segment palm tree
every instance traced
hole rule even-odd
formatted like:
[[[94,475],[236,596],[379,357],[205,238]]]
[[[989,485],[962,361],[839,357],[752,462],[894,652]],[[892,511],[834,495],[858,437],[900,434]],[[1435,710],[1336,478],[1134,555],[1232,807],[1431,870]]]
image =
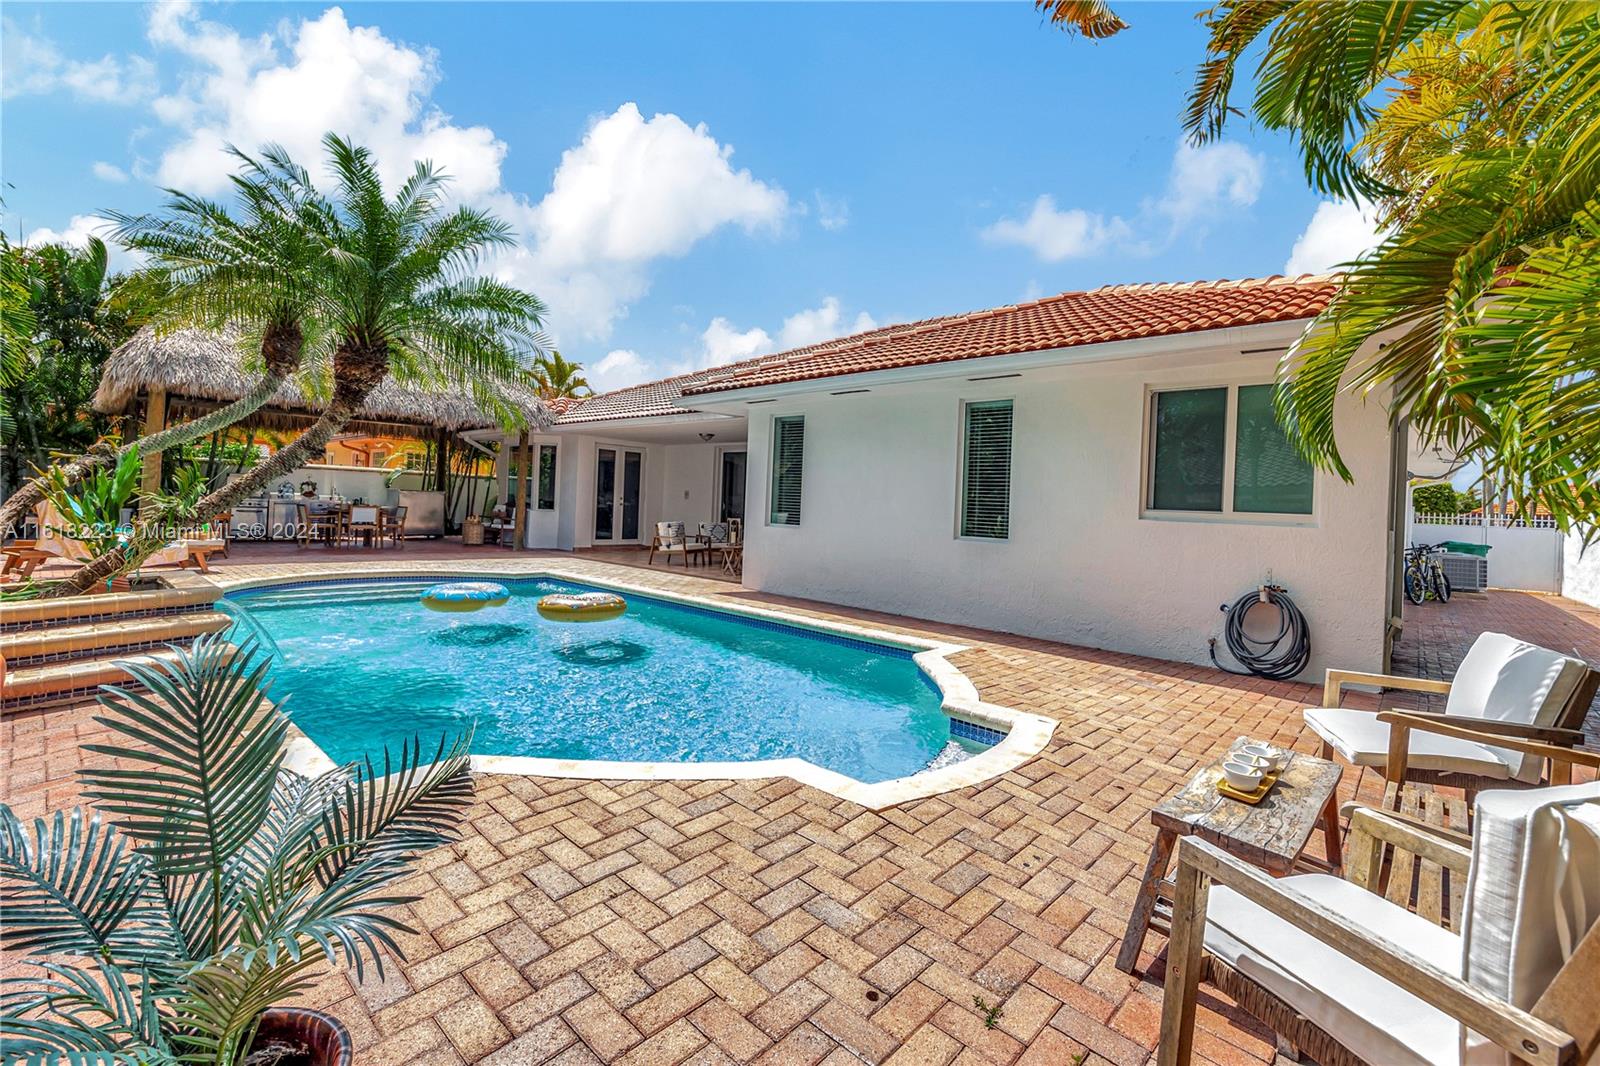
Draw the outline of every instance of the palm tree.
[[[592,390],[587,381],[581,376],[582,364],[566,361],[557,350],[534,358],[532,370],[535,387],[544,400],[592,395]]]
[[[385,953],[401,954],[394,934],[412,931],[390,911],[416,899],[396,893],[397,883],[415,873],[415,857],[454,838],[473,798],[466,740],[440,744],[430,759],[414,741],[394,763],[348,765],[308,778],[285,766],[289,719],[263,697],[267,662],[248,641],[236,650],[221,634],[202,636],[167,663],[146,659],[122,664],[143,690],[107,687],[100,700],[114,742],[89,745],[87,750],[115,758],[119,766],[84,771],[84,795],[97,806],[24,822],[0,803],[0,871],[6,917],[0,943],[31,974],[9,980],[0,996],[0,1022],[10,1059],[33,1062],[239,1063],[245,1059],[263,1011],[306,987],[326,962],[382,969]]]
[[[33,510],[58,475],[70,484],[136,450],[145,457],[197,440],[255,413],[301,365],[305,325],[311,321],[315,252],[297,226],[301,196],[310,181],[277,146],[268,146],[259,160],[231,147],[242,168],[233,178],[237,215],[208,200],[171,190],[161,213],[133,215],[112,213],[117,241],[152,258],[138,281],[162,293],[156,327],[239,325],[258,342],[262,372],[244,396],[204,417],[158,431],[115,448],[99,446],[39,474],[0,505],[0,529],[11,528]]]
[[[1329,195],[1374,201],[1395,229],[1378,248],[1344,268],[1340,292],[1280,365],[1279,416],[1302,451],[1317,464],[1350,478],[1335,441],[1333,408],[1341,392],[1393,394],[1396,416],[1407,416],[1422,438],[1480,456],[1487,475],[1505,485],[1523,508],[1545,503],[1563,525],[1595,526],[1600,510],[1600,282],[1600,10],[1595,4],[1528,4],[1502,0],[1440,0],[1413,4],[1329,3],[1324,0],[1244,0],[1213,9],[1208,50],[1189,101],[1186,126],[1199,139],[1219,136],[1233,113],[1234,74],[1244,55],[1261,52],[1249,117],[1296,140],[1312,187]]]
[[[463,206],[447,212],[441,201],[446,179],[429,162],[420,162],[392,198],[386,196],[371,153],[331,133],[323,140],[337,188],[331,198],[320,195],[304,177],[299,224],[315,252],[306,283],[314,288],[320,336],[331,349],[332,392],[317,421],[290,444],[236,480],[199,500],[194,515],[222,513],[325,450],[327,443],[354,417],[370,392],[391,373],[400,381],[470,388],[479,404],[511,426],[522,417],[499,392],[506,383],[526,381],[525,358],[542,350],[542,304],[534,295],[470,272],[484,251],[513,243],[509,228],[490,214]],[[163,528],[140,529],[128,544],[96,558],[45,594],[60,595],[85,591],[133,568],[166,540]]]

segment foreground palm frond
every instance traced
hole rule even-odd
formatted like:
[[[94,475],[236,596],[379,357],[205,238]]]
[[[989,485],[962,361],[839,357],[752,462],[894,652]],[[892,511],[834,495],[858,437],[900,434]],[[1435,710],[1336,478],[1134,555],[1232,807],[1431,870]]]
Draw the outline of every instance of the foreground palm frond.
[[[1593,310],[1600,285],[1600,245],[1595,224],[1600,176],[1600,4],[1517,4],[1506,0],[1420,0],[1405,4],[1295,0],[1229,0],[1209,12],[1210,50],[1190,98],[1186,125],[1198,139],[1219,136],[1229,118],[1236,67],[1255,46],[1264,43],[1250,115],[1296,138],[1312,185],[1325,194],[1373,199],[1393,231],[1379,247],[1343,269],[1341,291],[1280,365],[1279,414],[1306,458],[1350,478],[1336,441],[1333,407],[1343,391],[1380,397],[1425,440],[1478,454],[1484,469],[1526,509],[1547,505],[1564,528],[1579,527],[1591,538],[1600,526],[1600,495],[1593,472],[1600,449],[1600,335]]]
[[[26,826],[0,804],[0,888],[6,915],[0,945],[27,957],[37,972],[0,983],[0,1027],[9,1055],[41,1061],[108,1061],[237,1063],[248,1050],[262,1011],[307,987],[329,963],[382,969],[384,955],[400,953],[398,935],[412,931],[392,911],[416,898],[395,891],[420,854],[452,840],[472,799],[466,738],[439,743],[427,761],[415,740],[398,754],[306,778],[282,766],[288,720],[264,696],[266,663],[249,644],[236,648],[214,634],[175,651],[172,661],[122,663],[146,689],[107,688],[100,720],[122,740],[91,746],[117,765],[85,772],[85,795],[96,801],[97,813],[74,810]]]

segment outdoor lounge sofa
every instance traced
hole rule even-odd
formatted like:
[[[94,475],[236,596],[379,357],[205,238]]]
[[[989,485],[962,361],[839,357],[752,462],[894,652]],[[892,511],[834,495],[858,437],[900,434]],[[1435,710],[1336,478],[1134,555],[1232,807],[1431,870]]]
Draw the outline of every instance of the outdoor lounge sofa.
[[[1305,709],[1305,724],[1321,738],[1324,758],[1338,754],[1353,765],[1401,774],[1387,779],[1463,787],[1470,798],[1478,787],[1528,787],[1541,783],[1544,760],[1506,746],[1500,738],[1513,738],[1569,747],[1583,743],[1582,722],[1600,684],[1600,673],[1581,660],[1498,633],[1483,632],[1472,646],[1451,682],[1339,670],[1327,671],[1323,707]],[[1344,687],[1352,683],[1446,695],[1444,714],[1407,710],[1407,715],[1461,728],[1413,734],[1397,753],[1387,713],[1339,707]]]
[[[1346,880],[1319,873],[1275,879],[1196,837],[1179,841],[1172,933],[1168,949],[1158,1064],[1174,1066],[1191,1060],[1196,988],[1208,981],[1278,1033],[1281,1050],[1303,1050],[1323,1066],[1473,1066],[1522,1062],[1553,1066],[1594,1061],[1600,1035],[1600,783],[1546,789],[1485,792],[1479,796],[1472,840],[1391,813],[1349,804],[1350,826]],[[1406,848],[1465,888],[1459,929],[1445,929],[1392,900],[1410,891],[1383,893],[1384,847]],[[1577,761],[1600,767],[1600,757],[1574,752]]]

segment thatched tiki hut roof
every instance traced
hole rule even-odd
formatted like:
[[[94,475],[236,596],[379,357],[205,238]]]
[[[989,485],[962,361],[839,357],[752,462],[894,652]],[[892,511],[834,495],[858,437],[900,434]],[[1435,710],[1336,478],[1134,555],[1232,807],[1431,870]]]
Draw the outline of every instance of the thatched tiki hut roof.
[[[233,329],[218,331],[190,328],[161,333],[147,326],[113,352],[107,360],[92,404],[104,413],[127,413],[140,394],[162,393],[166,420],[183,421],[242,397],[257,378],[244,368],[243,333]],[[493,413],[480,406],[469,392],[459,389],[431,389],[399,384],[391,376],[374,389],[349,429],[381,434],[431,435],[417,430],[459,431],[492,427],[500,422]],[[317,397],[308,396],[300,383],[292,380],[283,385],[269,403],[241,425],[298,432],[315,420],[323,406]],[[504,401],[534,429],[546,428],[554,417],[532,389],[508,384],[499,390]]]

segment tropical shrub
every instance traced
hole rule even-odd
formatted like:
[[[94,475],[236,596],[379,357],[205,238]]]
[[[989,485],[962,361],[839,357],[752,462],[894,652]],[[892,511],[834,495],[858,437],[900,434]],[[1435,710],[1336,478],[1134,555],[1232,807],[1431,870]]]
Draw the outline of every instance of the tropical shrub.
[[[416,741],[399,754],[306,777],[284,766],[289,721],[263,694],[267,661],[248,644],[236,649],[219,636],[204,636],[170,662],[134,660],[123,666],[146,690],[105,687],[99,721],[117,734],[117,742],[85,745],[85,750],[114,758],[115,766],[83,771],[83,795],[95,805],[23,823],[8,806],[0,805],[0,946],[19,956],[30,972],[0,984],[0,1035],[9,1061],[200,1062],[231,1066],[245,1059],[263,1011],[306,988],[326,963],[382,971],[384,953],[401,954],[395,935],[412,931],[390,911],[415,899],[395,893],[393,884],[412,873],[417,855],[452,840],[472,796],[465,738],[441,745],[426,762]]]
[[[47,474],[46,497],[63,523],[52,531],[59,537],[80,542],[96,556],[117,546],[127,538],[121,522],[121,513],[137,490],[141,471],[141,461],[138,450],[124,451],[113,468],[96,468],[76,484],[70,484],[60,468],[52,468]]]

